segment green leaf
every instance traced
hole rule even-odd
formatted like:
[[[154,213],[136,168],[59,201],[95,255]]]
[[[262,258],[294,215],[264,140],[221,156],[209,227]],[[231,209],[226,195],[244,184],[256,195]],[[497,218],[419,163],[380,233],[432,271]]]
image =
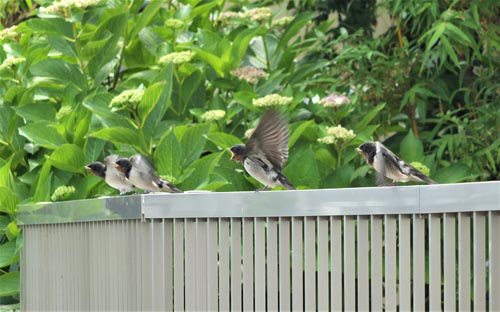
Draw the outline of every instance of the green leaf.
[[[5,234],[9,240],[13,240],[17,237],[20,232],[20,231],[15,221],[13,221],[8,224]]]
[[[39,174],[38,180],[33,198],[33,201],[36,202],[49,201],[51,193],[51,184],[52,180],[51,165],[51,161],[45,161]]]
[[[454,163],[449,166],[436,171],[436,173],[432,174],[432,178],[436,181],[440,183],[455,183],[462,182],[469,179],[473,178],[470,168],[463,164],[458,163]]]
[[[115,143],[121,143],[130,145],[135,146],[140,148],[140,138],[137,130],[129,129],[131,128],[118,127],[106,128],[97,131],[89,135],[92,137],[100,138],[101,139]]]
[[[355,131],[358,132],[362,131],[377,115],[385,106],[385,103],[381,103],[369,112],[357,123],[356,124],[354,128]]]
[[[85,163],[90,163],[99,160],[99,158],[103,150],[104,146],[106,143],[105,141],[95,138],[88,138],[86,142],[84,147],[85,153]]]
[[[302,134],[308,127],[315,126],[315,122],[312,120],[308,120],[310,121],[301,122],[299,126],[295,128],[295,129],[290,136],[288,147],[290,148],[295,144]]]
[[[17,195],[8,188],[4,186],[0,187],[0,212],[3,212],[11,215],[15,213],[15,210],[18,203],[18,199]]]
[[[202,186],[209,183],[210,175],[219,162],[220,158],[224,155],[225,151],[221,151],[223,152],[214,153],[198,159],[191,164],[186,170],[194,169],[194,172],[190,175],[189,179],[186,179],[179,187],[184,190],[189,190],[196,189],[200,186]]]
[[[15,183],[14,178],[11,171],[12,161],[13,160],[15,155],[13,154],[8,160],[7,162],[0,167],[0,187],[6,187],[15,190]]]
[[[40,121],[26,125],[18,129],[19,134],[25,137],[32,142],[48,149],[56,149],[61,145],[66,143],[65,139],[57,131],[57,130],[51,127],[49,123]]]
[[[191,10],[190,18],[193,19],[196,17],[196,16],[205,14],[209,12],[214,8],[217,6],[220,6],[225,1],[221,0],[215,0],[210,2],[199,5],[193,8],[192,12]]]
[[[19,107],[15,106],[11,107],[13,108],[19,116],[28,121],[34,121],[32,122],[41,121],[54,121],[55,119],[56,112],[55,108],[51,105],[47,103],[38,103],[36,104],[29,104]]]
[[[182,171],[181,167],[183,160],[182,150],[181,146],[176,137],[174,131],[170,131],[167,135],[162,138],[155,151],[154,158],[156,166],[160,175],[168,175],[175,178],[179,177]]]
[[[423,149],[423,145],[421,141],[416,137],[411,129],[402,141],[400,145],[400,153],[403,160],[409,163],[416,161],[422,161],[424,156]]]
[[[0,297],[6,296],[10,296],[14,295],[19,294],[20,284],[19,279],[20,281],[20,273],[18,272],[9,272],[2,275],[0,275]]]
[[[224,68],[224,64],[223,60],[219,57],[211,53],[207,52],[202,49],[195,46],[189,45],[185,46],[194,52],[195,52],[197,56],[210,65],[216,72],[220,77],[224,77],[224,73],[223,68]]]
[[[81,89],[85,89],[85,79],[78,65],[74,64],[70,64],[60,59],[45,59],[31,66],[30,71],[33,76],[46,77],[55,82],[60,84],[65,85],[70,82],[77,86]]]
[[[284,168],[283,173],[295,187],[318,188],[320,180],[320,175],[314,152],[311,145],[308,148],[300,152],[296,152],[290,160],[287,166]]]
[[[182,147],[183,155],[183,168],[187,167],[194,161],[199,158],[204,149],[207,140],[206,135],[209,129],[209,124],[195,124],[197,125],[178,127],[175,128],[175,133],[177,137],[181,136],[180,143]]]
[[[230,134],[229,134],[222,132],[211,132],[206,135],[207,139],[213,143],[217,146],[222,149],[226,149],[231,147],[237,144],[242,144],[243,142],[238,138]]]
[[[3,268],[17,261],[19,257],[16,253],[16,241],[14,240],[10,240],[12,241],[8,241],[0,246],[0,268]]]
[[[161,96],[163,90],[165,86],[165,82],[159,82],[151,85],[146,89],[142,98],[137,108],[138,114],[142,121],[142,126],[146,120],[147,116],[151,113],[152,109],[156,106]]]
[[[426,46],[426,50],[430,50],[432,47],[442,35],[446,28],[446,22],[441,22],[437,27],[429,41],[428,41]]]
[[[456,67],[460,67],[460,63],[457,55],[449,41],[444,35],[442,38],[441,36],[441,40],[446,50],[448,55],[451,59],[455,65]]]
[[[47,40],[50,46],[55,50],[61,53],[66,56],[71,57],[75,59],[78,57],[76,53],[75,47],[73,43],[69,43],[68,41],[61,37],[55,36],[49,36],[48,35]]]
[[[84,156],[82,149],[78,146],[73,144],[64,144],[56,150],[50,155],[49,160],[53,166],[59,169],[71,172],[78,173],[83,173],[84,161],[85,161]]]
[[[277,47],[276,52],[273,57],[274,58],[278,56],[282,50],[288,46],[288,42],[299,33],[308,22],[312,20],[315,15],[314,13],[301,13],[288,25],[284,33],[279,42]]]
[[[457,36],[457,41],[462,41],[466,42],[469,46],[472,46],[473,44],[469,37],[461,30],[458,27],[451,23],[446,23],[446,29]]]
[[[9,217],[5,215],[0,215],[0,235],[3,235],[5,232],[5,230],[9,223],[11,222]],[[0,203],[0,210],[2,209]]]
[[[154,17],[160,9],[163,4],[163,1],[150,1],[147,5],[143,12],[140,15],[137,21],[137,22],[132,30],[129,35],[129,38],[135,38],[140,31],[146,26],[149,24],[149,23]]]
[[[36,18],[27,20],[27,25],[36,33],[47,34],[51,34],[59,36],[73,39],[72,24],[68,22],[61,18]]]
[[[261,25],[260,27],[254,28],[244,30],[239,33],[234,40],[231,50],[231,59],[230,63],[233,68],[237,67],[240,63],[244,56],[247,50],[249,44],[252,38],[257,35],[261,35],[265,34],[265,27]]]

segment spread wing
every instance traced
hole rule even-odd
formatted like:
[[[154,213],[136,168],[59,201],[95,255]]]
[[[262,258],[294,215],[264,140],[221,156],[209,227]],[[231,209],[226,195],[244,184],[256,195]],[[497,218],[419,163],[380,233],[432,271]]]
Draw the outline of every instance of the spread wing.
[[[156,176],[156,171],[151,163],[146,157],[139,154],[136,154],[130,157],[130,161],[135,169],[142,174]]]
[[[286,122],[278,112],[274,111],[267,111],[262,117],[257,127],[246,144],[247,154],[250,157],[254,156],[260,158],[264,157],[272,164],[274,168],[281,170],[285,164],[288,157],[288,149],[289,131]]]

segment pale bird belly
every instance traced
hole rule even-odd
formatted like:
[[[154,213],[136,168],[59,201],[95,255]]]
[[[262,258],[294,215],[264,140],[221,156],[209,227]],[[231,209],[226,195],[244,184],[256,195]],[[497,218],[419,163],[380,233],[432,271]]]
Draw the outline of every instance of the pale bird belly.
[[[392,180],[396,182],[406,182],[410,181],[410,177],[398,171],[396,172],[391,172],[388,170],[386,170],[386,166],[384,166],[383,160],[376,156],[374,158],[373,166],[376,171],[382,174],[387,178]]]
[[[129,180],[134,186],[140,189],[148,191],[155,191],[158,189],[153,185],[152,181],[144,179],[138,174],[133,170],[130,173]]]
[[[258,181],[266,186],[274,187],[279,185],[275,179],[277,175],[273,172],[270,172],[270,174],[267,174],[265,170],[260,166],[253,162],[247,158],[244,162],[244,166],[247,172]]]

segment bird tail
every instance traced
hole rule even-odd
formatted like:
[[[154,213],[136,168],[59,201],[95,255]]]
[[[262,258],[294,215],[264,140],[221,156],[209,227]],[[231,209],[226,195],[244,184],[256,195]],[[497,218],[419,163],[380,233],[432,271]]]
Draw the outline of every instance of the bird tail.
[[[279,172],[277,176],[278,181],[281,183],[283,187],[289,190],[295,190],[295,188],[291,183],[284,175]]]
[[[438,184],[437,182],[431,179],[418,170],[417,169],[413,169],[415,170],[412,170],[411,174],[419,180],[428,184]]]
[[[175,186],[170,182],[162,178],[159,178],[157,184],[160,189],[162,189],[162,191],[166,191],[172,193],[182,193],[184,192]]]

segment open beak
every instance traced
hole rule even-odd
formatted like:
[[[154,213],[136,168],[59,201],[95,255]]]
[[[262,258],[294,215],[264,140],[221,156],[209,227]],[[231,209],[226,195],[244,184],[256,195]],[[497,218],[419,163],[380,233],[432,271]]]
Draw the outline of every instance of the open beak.
[[[358,153],[363,154],[363,151],[359,148],[354,149],[358,152]]]
[[[237,160],[237,156],[238,158],[237,154],[235,154],[232,150],[231,152],[231,160]]]
[[[91,171],[91,168],[88,166],[84,166],[84,167],[87,171]]]

